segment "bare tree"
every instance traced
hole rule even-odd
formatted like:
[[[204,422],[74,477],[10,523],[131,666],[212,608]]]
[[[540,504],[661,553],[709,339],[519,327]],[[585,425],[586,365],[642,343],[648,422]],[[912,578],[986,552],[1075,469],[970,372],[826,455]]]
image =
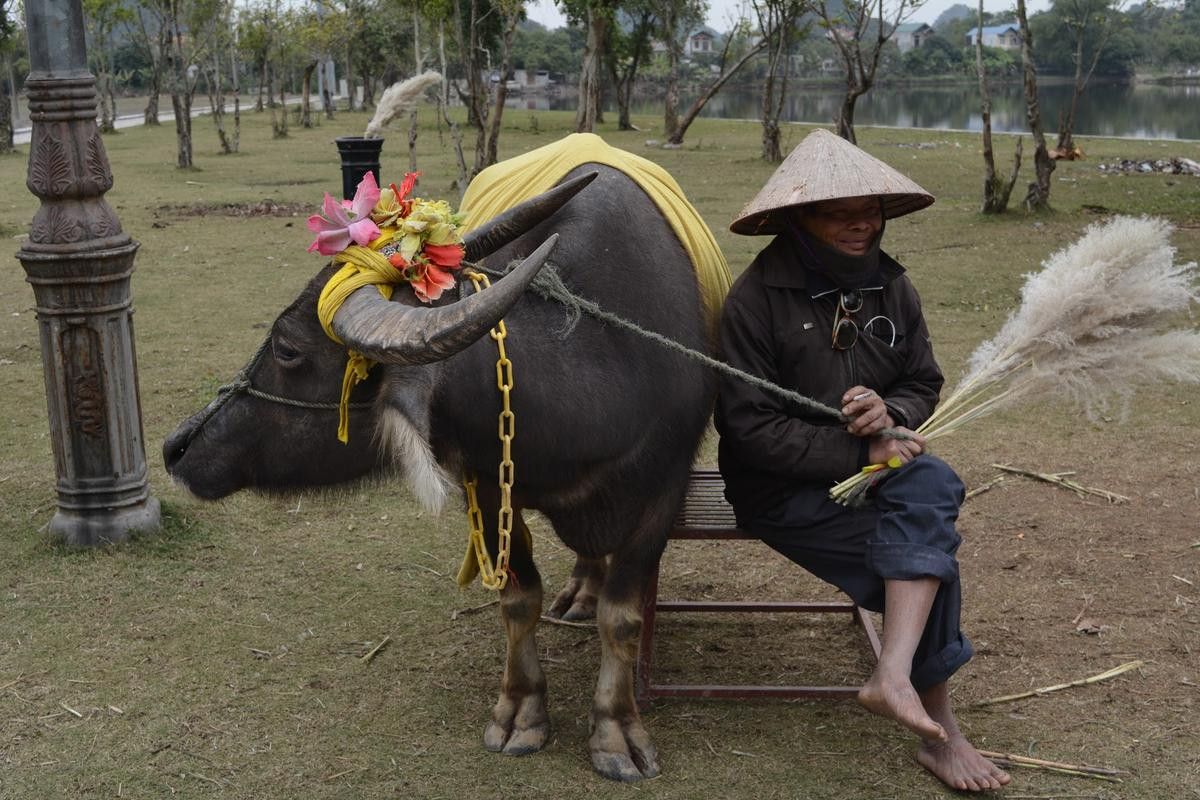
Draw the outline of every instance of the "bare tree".
[[[1092,76],[1121,16],[1122,0],[1058,0],[1054,6],[1073,35],[1075,46],[1072,56],[1075,69],[1072,95],[1067,109],[1061,117],[1056,151],[1070,159],[1074,151],[1073,132],[1078,102]],[[1089,43],[1091,48],[1090,59],[1084,55]]]
[[[511,65],[511,47],[516,28],[523,10],[523,0],[498,0],[497,5],[502,14],[501,45],[501,62],[499,72],[499,79],[495,87],[495,96],[493,101],[485,157],[485,167],[494,164],[498,161],[498,141],[501,129],[501,124],[507,93],[507,78]]]
[[[631,23],[630,31],[624,32],[615,27],[609,39],[608,64],[611,82],[615,92],[618,111],[618,129],[624,131],[637,129],[630,122],[630,107],[639,69],[650,56],[650,40],[657,23],[649,0],[626,0],[623,7]]]
[[[703,20],[706,7],[704,0],[654,0],[653,5],[656,17],[659,23],[659,34],[666,48],[667,62],[667,84],[664,102],[664,133],[669,137],[680,128],[679,109],[679,70],[684,56],[686,40],[693,27]]]
[[[607,29],[610,25],[613,11],[611,5],[601,0],[590,0],[586,3],[584,14],[587,36],[579,77],[579,98],[575,126],[577,132],[589,132],[594,129],[600,110],[601,74]]]
[[[762,110],[762,150],[764,159],[773,163],[782,162],[783,156],[780,144],[780,128],[779,123],[785,99],[790,66],[790,53],[793,42],[797,36],[802,38],[807,35],[808,25],[797,32],[797,20],[811,8],[810,0],[752,0],[752,7],[758,20],[758,35],[767,43],[767,68],[763,83]]]
[[[13,102],[15,93],[12,78],[12,53],[15,43],[16,24],[9,14],[14,0],[0,0],[0,54],[5,74],[0,76],[0,154],[10,153],[14,148],[14,140]]]
[[[667,144],[673,146],[681,145],[688,129],[708,102],[732,76],[738,72],[750,59],[766,48],[769,39],[763,38],[749,47],[733,65],[727,68],[726,65],[734,42],[745,41],[744,31],[735,28],[726,35],[725,43],[719,61],[719,77],[708,86],[678,120],[674,129],[668,131]]]
[[[868,92],[874,84],[881,56],[897,27],[907,19],[920,7],[923,0],[844,0],[840,11],[828,0],[817,0],[815,7],[823,26],[836,48],[845,72],[846,84],[845,93],[835,121],[838,135],[855,144],[854,115],[857,99]]]
[[[232,135],[225,128],[225,110],[226,100],[221,61],[226,50],[233,50],[234,30],[232,24],[233,3],[229,0],[222,0],[218,13],[220,17],[215,29],[209,57],[201,68],[205,81],[206,91],[210,105],[210,114],[217,132],[222,154],[231,154],[237,152],[240,144],[240,116],[238,112],[236,84],[236,55],[231,62],[231,70],[233,77],[235,112],[234,119],[235,129]]]
[[[1049,155],[1041,122],[1038,99],[1037,72],[1034,56],[1034,43],[1027,17],[1025,0],[1017,0],[1018,21],[1022,40],[1021,47],[1023,70],[1023,79],[1028,123],[1035,143],[1035,181],[1029,185],[1024,204],[1027,210],[1034,211],[1048,210],[1051,184],[1051,175],[1056,165]]]
[[[85,26],[90,37],[89,58],[96,74],[96,86],[100,108],[99,130],[104,133],[115,133],[116,106],[114,72],[115,30],[119,24],[126,24],[132,20],[132,12],[119,0],[83,0]]]
[[[1018,177],[1022,153],[1022,139],[1018,135],[1013,170],[1007,183],[998,179],[995,168],[991,126],[991,104],[990,89],[983,54],[982,34],[984,17],[983,0],[978,1],[978,25],[975,36],[976,64],[980,82],[981,102],[983,157],[985,164],[985,175],[982,210],[986,214],[994,214],[1006,212],[1012,190]]]

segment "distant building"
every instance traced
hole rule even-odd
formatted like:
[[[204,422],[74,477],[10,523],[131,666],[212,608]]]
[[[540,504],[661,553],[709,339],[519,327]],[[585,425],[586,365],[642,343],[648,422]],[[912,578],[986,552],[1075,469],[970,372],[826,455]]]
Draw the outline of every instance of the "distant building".
[[[548,89],[553,82],[547,70],[528,70],[519,68],[512,70],[512,76],[506,83],[507,89],[518,91],[538,91]]]
[[[984,46],[996,47],[1008,50],[1013,50],[1021,48],[1021,40],[1019,28],[1014,24],[1001,24],[1003,25],[983,26],[982,31],[982,42]],[[976,27],[968,31],[966,35],[968,44],[974,46],[980,28]]]
[[[902,24],[896,27],[893,38],[902,53],[916,48],[922,47],[928,39],[935,35],[934,29],[926,23],[911,22]]]
[[[721,36],[711,28],[702,27],[689,33],[684,41],[683,55],[686,60],[694,56],[712,55],[718,53],[721,45]],[[651,42],[651,49],[654,54],[666,52],[667,46],[665,42],[656,39]]]
[[[717,49],[716,45],[719,35],[709,27],[703,27],[690,33],[685,43],[684,50],[685,56],[702,55],[712,54]]]

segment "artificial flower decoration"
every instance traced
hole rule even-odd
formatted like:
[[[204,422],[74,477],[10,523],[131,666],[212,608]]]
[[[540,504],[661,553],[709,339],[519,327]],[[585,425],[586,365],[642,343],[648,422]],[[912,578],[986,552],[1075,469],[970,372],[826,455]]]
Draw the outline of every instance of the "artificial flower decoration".
[[[381,235],[381,231],[372,218],[371,214],[380,198],[381,193],[372,173],[368,171],[358,185],[353,200],[338,203],[327,191],[324,196],[324,216],[317,214],[310,216],[307,223],[309,229],[318,235],[307,251],[316,251],[323,255],[335,255],[353,244],[366,246]]]
[[[380,191],[380,197],[373,210],[371,216],[373,221],[382,228],[396,226],[399,220],[409,214],[414,200],[407,199],[421,173],[417,172],[406,173],[399,190],[394,183]]]
[[[368,172],[359,184],[354,200],[338,206],[329,195],[325,195],[325,217],[314,215],[309,220],[309,228],[319,235],[309,250],[335,256],[355,244],[373,249],[388,260],[411,286],[419,300],[429,303],[439,299],[444,291],[457,285],[452,271],[459,269],[465,254],[461,230],[463,215],[454,213],[446,201],[433,201],[409,197],[420,173],[409,172],[398,188],[394,183],[380,191],[372,174]]]

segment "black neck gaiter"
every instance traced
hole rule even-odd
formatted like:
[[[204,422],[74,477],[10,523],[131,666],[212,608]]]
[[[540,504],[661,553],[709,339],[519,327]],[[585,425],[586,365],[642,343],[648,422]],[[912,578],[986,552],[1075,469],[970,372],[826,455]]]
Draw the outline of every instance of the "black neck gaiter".
[[[804,260],[804,266],[824,276],[840,288],[857,289],[880,284],[879,267],[880,243],[886,223],[880,229],[865,253],[859,256],[847,254],[825,243],[806,231],[794,221],[789,221],[788,230],[797,244]]]

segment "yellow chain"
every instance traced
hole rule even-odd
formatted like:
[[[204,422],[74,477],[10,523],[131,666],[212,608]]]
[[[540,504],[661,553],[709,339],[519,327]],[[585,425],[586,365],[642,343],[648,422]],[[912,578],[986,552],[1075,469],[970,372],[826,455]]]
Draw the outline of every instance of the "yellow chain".
[[[515,479],[515,470],[511,455],[511,444],[515,436],[515,417],[510,404],[510,393],[514,385],[511,362],[507,356],[505,346],[507,331],[504,321],[500,320],[490,332],[491,338],[496,342],[499,356],[496,365],[497,384],[502,400],[502,410],[499,416],[499,436],[502,446],[502,457],[499,468],[500,505],[497,524],[498,532],[498,553],[494,568],[484,543],[482,513],[478,505],[476,494],[477,479],[473,476],[464,476],[468,505],[469,536],[479,568],[481,582],[486,588],[500,590],[506,587],[514,516],[511,504],[511,489]],[[472,271],[466,273],[478,291],[491,285],[487,275]]]

